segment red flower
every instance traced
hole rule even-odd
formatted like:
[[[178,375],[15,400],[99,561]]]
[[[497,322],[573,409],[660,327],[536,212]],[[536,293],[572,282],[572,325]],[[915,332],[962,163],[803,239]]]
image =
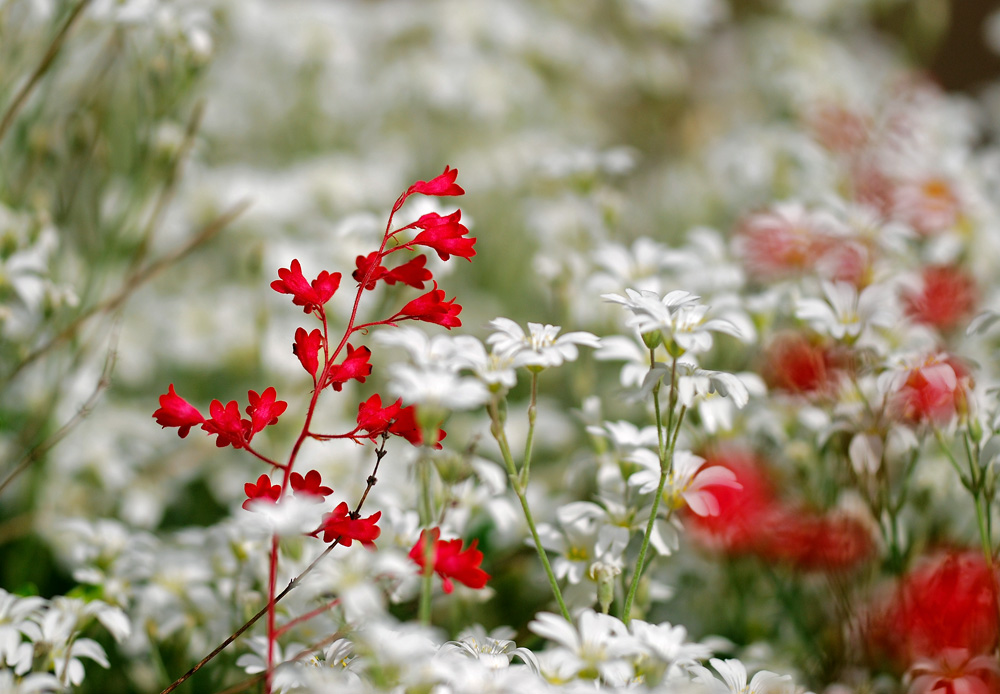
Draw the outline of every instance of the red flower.
[[[905,294],[903,298],[907,314],[917,322],[932,326],[943,331],[949,331],[959,326],[974,310],[978,299],[978,294],[976,285],[972,278],[957,268],[945,266],[929,266],[922,271],[922,289]]]
[[[366,256],[358,255],[356,258],[356,270],[352,273],[352,277],[358,282],[362,282],[371,268],[371,273],[365,285],[365,290],[374,290],[378,280],[384,277],[387,273],[387,269],[379,264],[382,257],[378,251],[374,251]]]
[[[385,275],[385,279],[386,283],[392,285],[399,282],[417,289],[424,289],[425,282],[432,279],[432,273],[426,269],[426,256],[419,255],[409,261],[389,271]]]
[[[437,251],[441,259],[447,261],[453,254],[470,260],[475,254],[474,246],[476,239],[472,237],[465,237],[469,232],[468,228],[460,223],[461,215],[460,209],[450,215],[443,217],[433,212],[424,215],[412,225],[423,230],[407,245],[423,245]]]
[[[931,421],[939,423],[948,420],[964,407],[965,391],[972,381],[967,369],[954,358],[933,356],[923,363],[906,373],[902,382],[892,397],[893,408],[902,419],[914,423]]]
[[[293,352],[299,359],[304,369],[315,379],[318,368],[318,353],[322,343],[322,333],[318,328],[306,334],[305,329],[300,327],[296,330],[293,348]]]
[[[276,389],[269,386],[262,394],[258,395],[256,391],[250,390],[248,394],[249,404],[245,412],[251,416],[251,432],[256,433],[262,430],[267,426],[276,424],[280,415],[287,409],[287,402],[276,400]]]
[[[463,308],[455,303],[455,299],[445,302],[445,292],[437,288],[437,284],[435,281],[433,290],[407,303],[390,321],[412,319],[437,324],[449,329],[453,327],[461,326],[461,320],[457,317]]]
[[[420,446],[424,444],[423,432],[416,420],[416,408],[413,404],[399,410],[394,422],[388,428],[389,433],[400,436],[415,446]],[[436,440],[432,444],[434,448],[439,449],[443,448],[441,442],[447,435],[445,431],[439,427]]]
[[[380,395],[375,394],[359,405],[357,421],[357,430],[364,430],[372,438],[389,430],[389,426],[393,424],[401,409],[401,398],[394,403],[383,408]]]
[[[824,516],[802,510],[789,510],[771,514],[767,527],[761,528],[767,537],[759,548],[762,559],[781,562],[801,571],[824,571],[831,572],[851,570],[874,556],[875,546],[868,528],[858,520],[847,516]]]
[[[356,349],[347,343],[347,356],[342,363],[331,368],[324,385],[331,385],[335,391],[339,392],[348,380],[355,379],[363,383],[372,370],[372,366],[369,362],[371,355],[370,349],[364,346]]]
[[[765,362],[762,369],[762,375],[770,388],[795,393],[810,393],[825,392],[831,389],[834,384],[834,373],[831,352],[816,342],[798,333],[785,333],[776,337],[767,348],[764,356]]]
[[[417,193],[432,196],[456,196],[463,195],[465,191],[459,186],[455,182],[458,173],[457,169],[452,169],[448,166],[446,166],[443,173],[430,181],[419,181],[410,186],[406,193],[406,196]]]
[[[297,496],[301,496],[310,497],[317,502],[333,492],[333,489],[322,485],[321,474],[315,470],[310,470],[304,477],[300,474],[296,472],[292,472],[290,476],[290,485]]]
[[[325,515],[321,527],[312,534],[316,536],[323,531],[323,541],[328,543],[338,539],[341,545],[350,547],[355,539],[368,547],[374,547],[374,541],[380,536],[380,530],[376,524],[380,517],[382,512],[377,512],[367,518],[356,518],[350,513],[346,502],[341,502],[334,511]]]
[[[271,288],[280,293],[293,295],[293,305],[302,306],[305,313],[322,310],[322,306],[333,296],[339,286],[341,274],[322,271],[317,278],[310,283],[304,277],[298,260],[293,260],[289,269],[278,269],[279,280],[272,281]]]
[[[421,572],[426,571],[426,559],[428,554],[433,555],[433,570],[442,578],[444,592],[450,594],[453,590],[452,577],[470,588],[479,589],[484,587],[491,576],[480,568],[484,555],[477,548],[477,540],[473,540],[467,549],[462,550],[462,539],[444,541],[440,540],[440,528],[435,528],[429,531],[424,530],[415,546],[410,550],[409,557],[421,568]],[[434,544],[433,548],[429,553],[426,544],[428,535]]]
[[[262,474],[255,483],[246,483],[244,489],[248,498],[242,503],[242,508],[249,510],[252,503],[259,500],[276,504],[281,494],[281,485],[271,485],[270,479],[266,474]]]
[[[919,658],[939,658],[951,650],[962,650],[969,656],[993,653],[1000,640],[1000,625],[998,619],[996,577],[980,553],[951,551],[926,560],[918,568],[906,575],[889,600],[875,610],[868,626],[867,640],[874,655],[888,655],[901,670],[911,665]]]
[[[169,384],[168,393],[159,396],[160,408],[153,413],[156,423],[164,427],[179,427],[178,435],[182,438],[187,436],[191,428],[204,422],[204,418],[196,408],[175,393],[173,384]]]
[[[210,412],[211,418],[202,424],[202,429],[212,435],[218,435],[216,444],[219,448],[231,445],[235,448],[243,448],[252,435],[251,421],[242,419],[237,401],[231,401],[224,407],[219,400],[213,400],[210,406]]]

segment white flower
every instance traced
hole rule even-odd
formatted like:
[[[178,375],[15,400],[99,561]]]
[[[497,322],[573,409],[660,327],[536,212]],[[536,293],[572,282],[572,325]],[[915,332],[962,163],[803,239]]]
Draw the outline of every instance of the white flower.
[[[846,338],[851,341],[858,340],[869,327],[888,327],[892,325],[897,315],[892,297],[884,285],[870,285],[859,294],[855,286],[845,282],[823,282],[823,290],[826,300],[815,298],[798,299],[796,306],[796,318],[809,322],[812,328],[820,333],[841,340]]]
[[[531,631],[559,645],[557,652],[561,656],[563,669],[575,674],[598,675],[609,684],[622,685],[632,677],[633,669],[628,659],[638,652],[637,643],[620,620],[609,615],[596,613],[592,610],[583,610],[578,617],[578,627],[558,615],[540,612],[528,626]]]
[[[600,346],[599,337],[587,332],[570,332],[558,337],[561,327],[528,322],[527,326],[530,334],[526,335],[520,326],[510,319],[498,317],[488,324],[497,331],[487,338],[486,343],[493,345],[493,352],[503,358],[513,359],[513,366],[525,366],[533,370],[539,370],[550,367],[556,367],[567,361],[574,361],[578,356],[577,344],[596,348]]]
[[[453,339],[456,350],[455,361],[463,367],[469,369],[493,392],[505,392],[516,384],[517,378],[514,357],[494,351],[488,355],[482,342],[471,336],[458,336]]]
[[[490,670],[505,669],[509,667],[513,658],[518,657],[534,671],[537,672],[538,666],[537,659],[531,651],[525,648],[517,647],[514,641],[507,637],[513,636],[513,630],[506,627],[501,627],[488,634],[482,626],[475,625],[462,631],[456,640],[447,642],[440,648],[444,652],[450,651],[460,653],[476,660]]]
[[[681,675],[681,668],[696,665],[698,661],[709,658],[713,652],[708,646],[687,641],[687,630],[682,626],[674,626],[666,622],[655,625],[634,618],[629,625],[629,629],[646,655],[646,660],[657,662],[663,671],[656,679],[669,679]],[[651,663],[640,662],[636,668],[643,670],[648,679],[651,674]]]
[[[702,467],[705,462],[703,458],[685,450],[679,450],[674,453],[673,463],[663,490],[662,499],[668,508],[677,509],[686,503],[692,512],[700,516],[713,516],[719,514],[719,504],[713,494],[704,488],[711,486],[722,486],[737,489],[743,489],[733,472],[726,467],[717,465]],[[655,492],[659,484],[660,470],[660,462],[657,454],[647,449],[638,449],[628,458],[633,462],[639,463],[644,469],[632,475],[629,479],[629,484],[638,487],[638,491],[643,494]]]
[[[547,524],[541,524],[538,530],[543,547],[558,554],[553,563],[557,578],[566,578],[570,584],[578,584],[588,572],[592,564],[599,561],[612,565],[621,565],[622,555],[628,542],[629,533],[627,528],[608,524],[606,512],[599,506],[590,502],[574,502],[560,507],[557,513],[559,531]]]
[[[710,663],[722,677],[724,684],[714,677],[710,670],[701,666],[694,666],[690,668],[695,675],[694,681],[705,685],[712,694],[792,694],[795,688],[789,675],[780,676],[770,671],[763,670],[755,674],[747,685],[747,670],[742,662],[736,659],[721,660],[713,658]]]
[[[605,300],[621,304],[634,315],[626,324],[643,335],[659,332],[670,353],[677,355],[687,352],[699,353],[711,349],[713,343],[712,332],[721,332],[742,339],[746,337],[736,325],[725,319],[706,319],[709,306],[699,303],[700,297],[681,290],[671,291],[662,298],[654,292],[626,289],[626,298],[616,294],[601,295]]]

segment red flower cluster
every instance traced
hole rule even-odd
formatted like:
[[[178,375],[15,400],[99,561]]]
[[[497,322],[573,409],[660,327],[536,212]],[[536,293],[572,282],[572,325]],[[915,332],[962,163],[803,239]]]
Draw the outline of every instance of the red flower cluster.
[[[422,573],[428,571],[427,562],[428,555],[433,557],[433,571],[442,578],[444,592],[450,594],[454,588],[451,578],[471,588],[480,589],[484,587],[491,576],[480,568],[484,555],[477,548],[477,541],[475,540],[463,551],[461,539],[444,541],[440,539],[440,528],[422,531],[419,539],[409,553],[409,557],[420,567]],[[429,550],[427,546],[428,539],[434,546]]]
[[[796,394],[810,395],[817,394],[830,394],[838,381],[837,364],[832,350],[816,340],[799,333],[789,332],[778,335],[766,349],[761,373],[770,388]]]
[[[709,456],[706,465],[723,465],[733,472],[742,488],[709,485],[719,505],[719,515],[702,517],[690,514],[688,520],[693,536],[704,545],[729,554],[755,556],[769,562],[777,562],[801,571],[848,571],[874,556],[875,546],[868,528],[855,518],[838,514],[821,514],[783,503],[777,497],[758,460],[744,451],[728,449]]]
[[[166,394],[159,396],[160,408],[153,413],[156,422],[163,427],[178,427],[181,438],[186,437],[192,427],[200,424],[204,431],[217,436],[216,443],[218,447],[232,446],[236,448],[246,447],[255,435],[266,427],[277,423],[279,416],[287,409],[287,402],[276,400],[276,390],[270,386],[261,395],[252,390],[248,392],[249,404],[245,410],[251,419],[242,418],[238,402],[230,401],[225,407],[219,400],[213,400],[210,405],[210,419],[206,420],[196,408],[176,394],[172,383]]]
[[[950,652],[960,651],[966,659],[980,655],[992,654],[1000,641],[1000,622],[998,618],[997,575],[978,552],[948,551],[926,559],[914,570],[905,576],[888,598],[873,607],[864,628],[867,646],[872,656],[880,661],[887,658],[900,670],[905,670],[921,659],[940,659]]]
[[[323,541],[327,543],[337,540],[343,546],[350,547],[355,540],[368,547],[374,547],[374,542],[379,536],[381,531],[376,525],[381,516],[381,512],[377,512],[366,518],[361,518],[350,512],[346,502],[341,502],[333,511],[325,515],[321,527],[311,534],[316,537],[322,531]]]
[[[978,292],[974,280],[959,268],[947,266],[930,266],[923,269],[921,280],[922,285],[919,290],[914,290],[904,294],[903,299],[907,314],[918,323],[929,325],[943,331],[949,331],[961,326],[974,310],[978,299]]]

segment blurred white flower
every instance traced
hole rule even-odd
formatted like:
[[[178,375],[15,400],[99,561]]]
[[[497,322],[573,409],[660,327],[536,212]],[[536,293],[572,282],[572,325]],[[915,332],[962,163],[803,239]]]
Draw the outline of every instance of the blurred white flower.
[[[689,669],[695,675],[694,681],[705,685],[712,694],[793,694],[795,690],[791,677],[787,675],[782,676],[769,671],[763,670],[755,674],[748,684],[746,668],[742,662],[736,659],[719,660],[714,658],[709,661],[722,678],[721,682],[704,666],[694,666]]]
[[[591,333],[580,331],[567,333],[559,337],[560,326],[546,325],[528,322],[529,335],[525,333],[519,325],[510,319],[498,317],[488,324],[497,331],[487,338],[486,343],[493,345],[493,351],[498,357],[512,359],[515,367],[524,366],[534,371],[539,371],[545,368],[556,367],[567,361],[575,361],[578,356],[577,344],[596,348],[600,346],[600,339]]]
[[[811,327],[821,334],[852,342],[861,338],[866,330],[875,327],[890,327],[898,317],[893,296],[885,285],[870,284],[859,294],[855,286],[845,282],[823,282],[825,300],[816,298],[804,298],[797,301],[795,314],[797,319],[809,322]]]
[[[560,616],[549,613],[539,613],[528,626],[530,631],[558,645],[557,651],[563,660],[563,667],[573,675],[594,677],[599,676],[608,684],[620,686],[632,679],[633,671],[629,658],[638,652],[638,644],[625,625],[617,618],[587,609],[579,613],[576,626]]]

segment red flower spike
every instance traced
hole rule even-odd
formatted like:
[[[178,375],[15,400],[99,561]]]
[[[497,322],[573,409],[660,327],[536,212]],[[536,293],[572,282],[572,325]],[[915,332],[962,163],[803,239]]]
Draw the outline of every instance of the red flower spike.
[[[420,255],[411,260],[389,271],[385,275],[385,282],[390,285],[400,282],[403,284],[419,289],[423,289],[426,281],[432,280],[432,274],[430,270],[426,269],[426,256]]]
[[[458,173],[458,169],[452,169],[447,165],[442,174],[429,181],[419,181],[410,186],[406,193],[406,196],[418,193],[431,196],[458,196],[463,195],[465,191],[459,186],[455,182]]]
[[[367,431],[369,436],[373,438],[389,430],[390,425],[393,424],[401,409],[401,398],[394,403],[383,408],[379,394],[374,394],[367,400],[359,405],[359,410],[357,420],[357,429]]]
[[[322,343],[322,333],[318,328],[308,333],[301,327],[296,330],[295,337],[295,341],[293,345],[293,352],[299,359],[304,369],[315,379],[318,368],[318,353]]]
[[[248,498],[243,502],[242,507],[246,510],[251,510],[250,505],[257,500],[276,504],[281,494],[281,485],[271,485],[270,479],[267,474],[262,474],[255,483],[246,483],[244,487],[245,492]]]
[[[388,428],[389,433],[400,436],[415,446],[420,446],[424,444],[423,433],[416,420],[416,411],[415,406],[411,405],[399,410],[395,420]],[[433,444],[434,449],[442,449],[442,444],[440,443],[447,435],[444,430],[439,428],[436,440]]]
[[[259,396],[256,391],[250,390],[248,394],[249,404],[245,412],[251,416],[251,431],[255,433],[259,432],[267,426],[276,424],[280,415],[287,409],[287,402],[276,400],[276,391],[273,387],[269,387]]]
[[[462,309],[460,305],[456,304],[454,299],[445,302],[445,292],[437,288],[437,284],[435,281],[433,290],[409,302],[390,320],[403,319],[412,319],[437,324],[449,329],[453,327],[461,326],[461,322],[458,316]]]
[[[294,493],[298,496],[305,497],[318,502],[333,492],[332,488],[322,485],[321,474],[315,470],[310,470],[304,477],[300,474],[295,472],[291,473],[290,478],[290,484]]]
[[[311,535],[316,536],[321,532],[323,533],[323,541],[329,543],[339,538],[339,544],[349,548],[355,539],[367,547],[374,547],[374,542],[379,536],[381,531],[376,524],[380,518],[381,512],[376,513],[364,519],[352,517],[346,502],[341,502],[333,511],[324,516],[322,526]]]
[[[409,244],[426,246],[436,251],[442,260],[448,260],[452,254],[470,260],[475,254],[474,245],[477,240],[473,237],[465,237],[469,232],[468,228],[459,223],[461,216],[461,209],[444,218],[433,212],[424,215],[412,225],[423,230]]]
[[[155,411],[152,416],[156,419],[156,423],[164,427],[179,427],[178,433],[181,438],[185,438],[192,427],[204,423],[204,418],[196,408],[175,393],[173,384],[169,384],[168,393],[159,396],[160,408]]]
[[[381,258],[377,250],[365,256],[359,255],[356,259],[356,270],[352,273],[352,277],[359,283],[363,280],[370,269],[374,268],[365,286],[365,290],[374,290],[378,280],[386,276],[388,270],[379,264]]]
[[[213,400],[210,406],[211,419],[202,423],[202,429],[212,435],[218,435],[216,445],[221,448],[231,444],[234,448],[243,448],[252,436],[251,422],[241,418],[238,401],[231,401],[224,407],[219,400]]]
[[[302,306],[305,313],[321,310],[323,305],[331,298],[339,287],[341,274],[322,271],[317,278],[310,283],[303,277],[299,260],[293,260],[288,269],[278,269],[279,280],[272,281],[271,288],[280,293],[293,295],[293,305]]]
[[[364,345],[356,349],[347,343],[347,355],[344,361],[331,369],[325,385],[331,385],[334,390],[339,392],[348,380],[355,379],[363,383],[372,370],[372,366],[369,362],[371,355],[371,350]]]
[[[442,579],[444,592],[450,594],[454,588],[452,578],[473,589],[483,589],[491,576],[480,568],[484,556],[477,548],[477,540],[473,540],[466,549],[462,549],[463,541],[459,539],[444,541],[440,540],[440,528],[429,530],[424,530],[415,546],[410,551],[409,556],[420,568],[423,574],[426,570],[426,560],[428,553],[426,546],[428,535],[434,544],[432,552],[433,560],[433,569]]]

